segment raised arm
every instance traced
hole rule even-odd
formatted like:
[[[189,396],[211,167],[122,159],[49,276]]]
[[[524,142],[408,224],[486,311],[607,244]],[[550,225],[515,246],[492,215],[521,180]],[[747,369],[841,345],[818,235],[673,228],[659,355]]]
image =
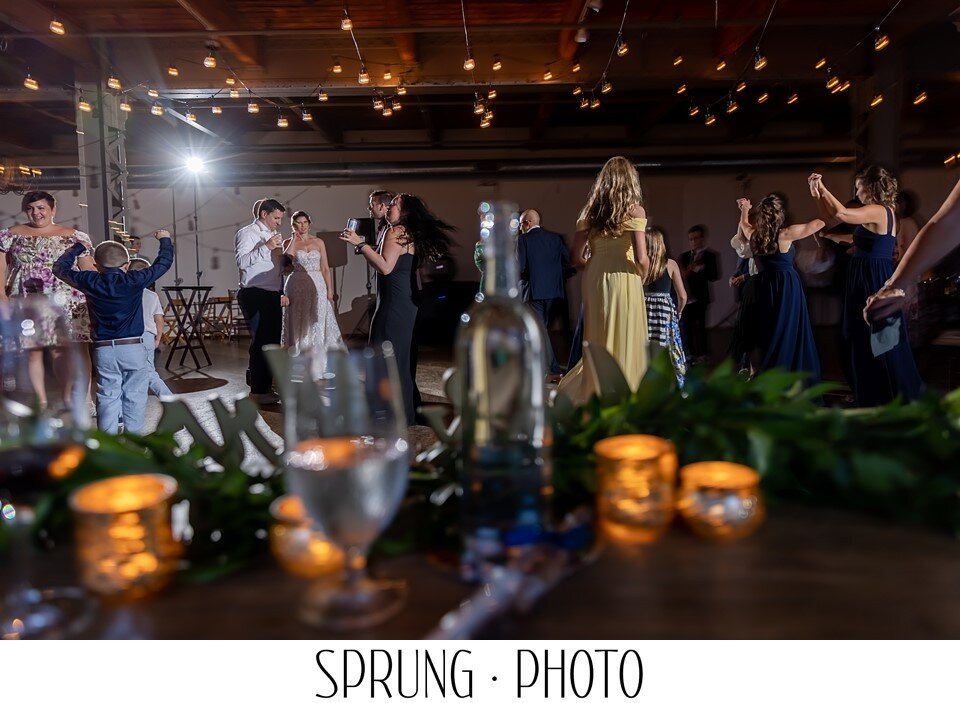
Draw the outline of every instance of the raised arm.
[[[76,242],[62,254],[52,266],[52,271],[55,276],[69,285],[80,290],[84,290],[84,284],[89,282],[91,276],[96,277],[98,274],[86,271],[79,271],[73,270],[78,256],[87,250],[83,243]]]
[[[168,271],[172,265],[174,249],[170,235],[166,230],[158,230],[153,234],[160,242],[159,251],[152,265],[145,269],[129,273],[128,278],[131,282],[146,287],[152,284]]]
[[[808,178],[811,194],[817,201],[822,217],[825,221],[836,220],[847,224],[860,225],[872,224],[885,229],[886,224],[887,212],[884,206],[877,204],[872,204],[856,207],[848,207],[842,204],[823,184],[821,175],[813,173]]]
[[[780,241],[795,241],[803,239],[812,235],[823,229],[825,225],[824,221],[820,219],[815,219],[807,223],[792,225],[781,231],[779,237]]]
[[[677,296],[678,308],[677,313],[681,314],[687,302],[688,298],[679,266],[673,259],[667,259],[667,270]]]
[[[394,226],[386,232],[382,249],[382,255],[377,253],[369,244],[365,244],[362,239],[355,245],[361,247],[360,252],[371,266],[380,274],[387,275],[393,271],[400,256],[407,251],[407,245],[399,243],[399,236],[402,231],[402,227]]]
[[[737,235],[747,242],[753,235],[754,229],[749,220],[749,213],[752,207],[751,201],[745,198],[737,199],[737,205],[740,212],[740,218],[738,224],[738,230]],[[738,254],[743,258],[748,258],[741,255],[738,250]]]

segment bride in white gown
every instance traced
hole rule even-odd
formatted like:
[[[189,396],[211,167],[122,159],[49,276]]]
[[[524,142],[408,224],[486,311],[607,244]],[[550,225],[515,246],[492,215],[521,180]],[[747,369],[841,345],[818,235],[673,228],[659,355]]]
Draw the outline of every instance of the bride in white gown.
[[[345,348],[332,302],[334,297],[326,249],[323,241],[311,235],[310,230],[311,221],[308,214],[299,210],[292,217],[293,235],[284,252],[293,260],[293,271],[287,278],[284,289],[285,303],[282,328],[282,344],[294,354],[313,348],[325,350],[331,348]]]

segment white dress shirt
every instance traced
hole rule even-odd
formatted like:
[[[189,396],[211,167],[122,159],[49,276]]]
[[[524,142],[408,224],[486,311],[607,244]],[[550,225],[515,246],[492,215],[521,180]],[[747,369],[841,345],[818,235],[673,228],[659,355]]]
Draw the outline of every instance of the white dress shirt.
[[[750,276],[755,275],[758,271],[756,263],[753,257],[753,253],[748,239],[742,235],[738,233],[731,240],[730,244],[736,253],[740,258],[748,259],[748,269]]]
[[[254,287],[270,291],[282,291],[282,256],[274,256],[273,252],[267,245],[268,240],[276,234],[258,219],[237,231],[235,241],[236,259],[240,275],[239,284],[241,288]]]

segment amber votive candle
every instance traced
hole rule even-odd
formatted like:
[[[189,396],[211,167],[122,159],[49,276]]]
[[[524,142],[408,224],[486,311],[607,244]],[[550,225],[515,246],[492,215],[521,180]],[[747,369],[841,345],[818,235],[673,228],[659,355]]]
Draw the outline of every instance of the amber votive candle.
[[[326,538],[322,532],[318,530],[306,512],[298,496],[285,495],[276,499],[270,506],[270,512],[274,521],[269,531],[271,551],[277,561],[284,570],[296,576],[311,579],[340,572],[344,566],[344,555],[341,549]]]
[[[765,509],[760,488],[760,477],[757,471],[747,466],[723,461],[710,461],[691,464],[681,468],[678,510],[693,532],[705,538],[716,541],[731,541],[745,537],[756,531],[765,518]]]

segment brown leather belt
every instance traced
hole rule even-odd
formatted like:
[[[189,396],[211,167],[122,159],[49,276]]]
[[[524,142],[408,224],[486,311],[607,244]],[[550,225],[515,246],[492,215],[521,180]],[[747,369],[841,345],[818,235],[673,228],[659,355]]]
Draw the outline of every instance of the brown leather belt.
[[[134,338],[126,338],[115,340],[93,341],[92,346],[96,348],[124,345],[138,344],[142,344],[142,337],[136,337]]]

